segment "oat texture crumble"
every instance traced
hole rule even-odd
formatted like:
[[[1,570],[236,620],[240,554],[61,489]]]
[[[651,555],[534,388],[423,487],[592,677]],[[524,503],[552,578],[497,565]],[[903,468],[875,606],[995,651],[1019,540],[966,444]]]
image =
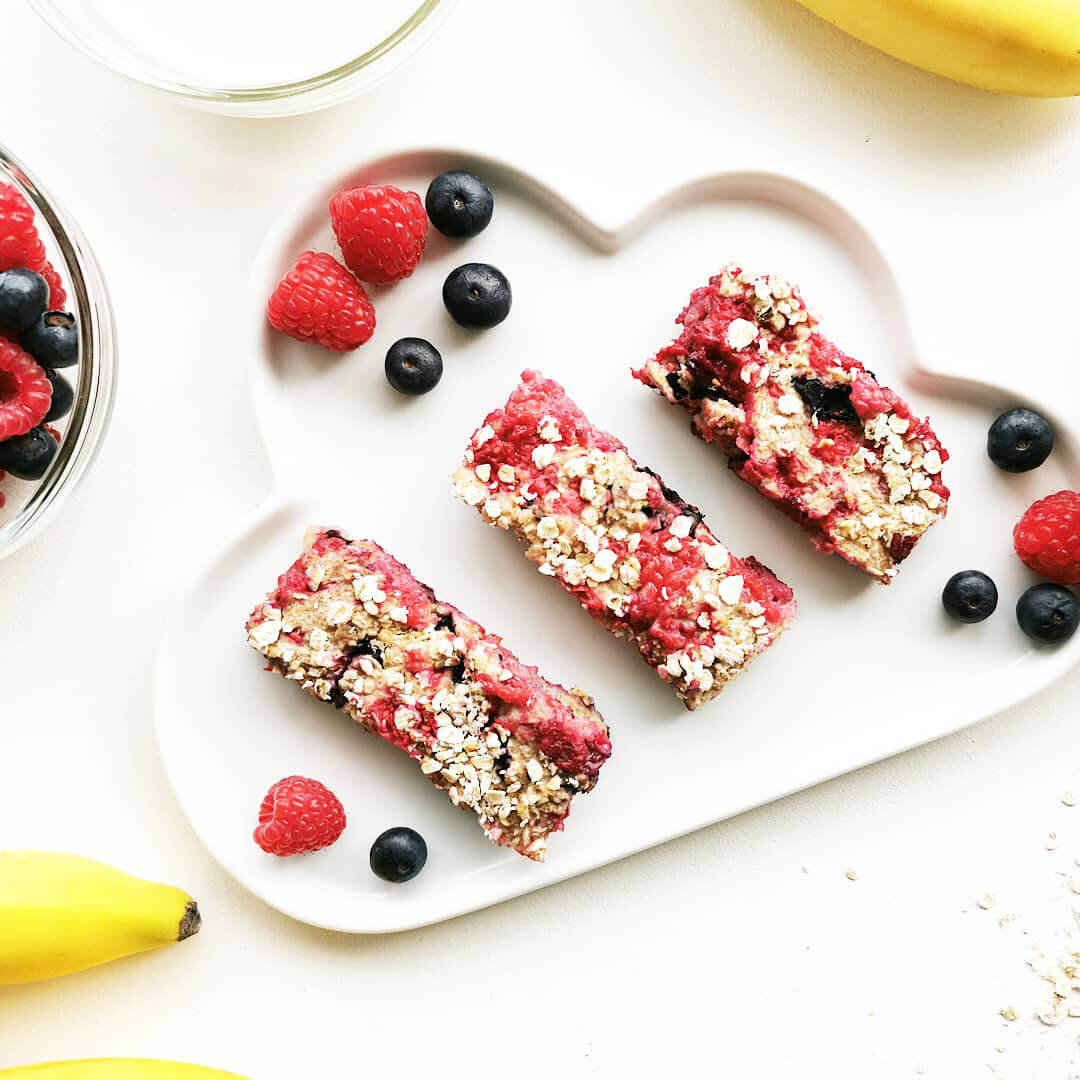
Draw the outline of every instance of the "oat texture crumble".
[[[304,551],[246,623],[248,639],[275,670],[320,700],[334,703],[371,732],[399,746],[417,762],[421,773],[446,792],[454,804],[473,813],[489,839],[536,860],[542,859],[551,833],[562,829],[574,796],[591,790],[611,749],[607,726],[588,695],[550,683],[520,661],[499,640],[453,606],[442,602],[403,565],[370,540],[352,540],[335,530],[313,529],[308,534]]]
[[[773,275],[754,275],[732,264],[694,293],[678,320],[683,326],[679,337],[633,374],[638,380],[689,411],[694,433],[723,450],[733,471],[806,528],[818,549],[838,554],[887,585],[925,531],[946,515],[949,492],[940,475],[948,455],[927,420],[914,416],[906,402],[818,332],[818,321],[794,286]]]
[[[527,370],[505,406],[492,412],[471,438],[463,463],[452,476],[454,493],[491,524],[514,532],[527,546],[527,554],[543,575],[556,579],[591,615],[616,634],[634,641],[645,660],[691,710],[708,702],[775,640],[796,613],[791,590],[756,559],[735,557],[712,533],[698,512],[650,471],[638,465],[615,437],[594,427],[558,383]]]

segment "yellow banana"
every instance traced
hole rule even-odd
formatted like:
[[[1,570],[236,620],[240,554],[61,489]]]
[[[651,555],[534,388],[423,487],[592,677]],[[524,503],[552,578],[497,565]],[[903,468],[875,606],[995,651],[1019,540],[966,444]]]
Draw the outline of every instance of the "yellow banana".
[[[1056,97],[1080,94],[1080,0],[799,0],[803,5],[841,29],[891,55],[941,75],[990,90],[1030,96]]]
[[[57,853],[30,851],[0,852],[0,985],[38,980],[73,972],[186,939],[198,931],[201,921],[196,902],[179,889],[144,881],[87,858]]]
[[[97,1059],[90,1060],[55,1062],[0,1069],[0,1077],[9,1080],[245,1080],[235,1074],[195,1065],[172,1062],[137,1059]]]

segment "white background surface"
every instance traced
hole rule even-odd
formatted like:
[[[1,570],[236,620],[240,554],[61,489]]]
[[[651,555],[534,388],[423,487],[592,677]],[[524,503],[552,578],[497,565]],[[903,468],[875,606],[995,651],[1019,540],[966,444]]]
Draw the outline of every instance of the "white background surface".
[[[167,599],[221,533],[258,504],[270,486],[246,394],[237,312],[251,257],[267,225],[296,190],[345,160],[398,144],[462,143],[517,159],[592,200],[606,185],[650,191],[738,158],[797,171],[842,194],[869,221],[902,220],[911,252],[920,252],[988,366],[1017,363],[1042,380],[1080,353],[1068,334],[1075,306],[1080,105],[997,98],[919,73],[848,40],[785,0],[569,3],[502,5],[465,0],[421,57],[366,98],[325,114],[274,122],[243,122],[189,112],[96,70],[58,44],[20,4],[8,3],[0,138],[26,159],[83,223],[113,287],[123,349],[119,402],[112,430],[96,468],[51,531],[0,566],[0,714],[3,724],[0,844],[78,850],[189,888],[205,909],[205,931],[183,947],[54,983],[0,990],[0,1065],[71,1056],[136,1055],[192,1059],[260,1078],[427,1073],[454,1061],[530,1075],[607,1075],[634,1066],[739,1076],[950,1077],[1068,1077],[1080,1020],[1047,1030],[1027,1017],[1007,1030],[995,1012],[1009,1002],[1028,1015],[1047,995],[1023,964],[1025,936],[1069,922],[1054,874],[1080,852],[1080,811],[1059,803],[1064,788],[1080,789],[1079,676],[974,730],[552,889],[424,931],[355,940],[304,928],[260,905],[226,877],[195,842],[161,776],[149,723],[149,663]],[[999,897],[991,913],[973,904],[985,889]],[[1008,909],[1022,916],[1002,930],[994,920]]]

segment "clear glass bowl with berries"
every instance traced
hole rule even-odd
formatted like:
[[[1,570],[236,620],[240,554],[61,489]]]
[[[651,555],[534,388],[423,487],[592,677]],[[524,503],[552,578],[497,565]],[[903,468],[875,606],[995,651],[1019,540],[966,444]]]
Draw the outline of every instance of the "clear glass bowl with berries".
[[[307,0],[301,9],[291,0],[190,0],[182,5],[147,3],[142,0],[30,0],[31,6],[68,43],[111,70],[193,106],[227,115],[280,116],[304,113],[338,104],[369,89],[413,54],[440,26],[455,0],[382,0],[366,3],[355,0]]]
[[[14,552],[51,519],[79,483],[97,454],[109,421],[114,397],[117,365],[114,320],[105,282],[98,264],[78,225],[13,154],[0,145],[0,558]]]

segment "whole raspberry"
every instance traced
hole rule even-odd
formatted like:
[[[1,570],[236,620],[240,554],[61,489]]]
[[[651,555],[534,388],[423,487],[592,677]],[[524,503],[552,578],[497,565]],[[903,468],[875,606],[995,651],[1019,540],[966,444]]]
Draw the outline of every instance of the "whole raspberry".
[[[0,442],[25,434],[42,422],[49,410],[53,393],[52,384],[36,361],[18,345],[5,337],[0,337]]]
[[[60,275],[50,262],[46,261],[44,265],[39,271],[49,284],[50,288],[50,296],[48,304],[48,311],[64,311],[67,301],[67,296]]]
[[[1014,544],[1017,555],[1028,568],[1056,583],[1064,585],[1080,584],[1080,493],[1063,490],[1035,502],[1026,511],[1014,529]]]
[[[259,823],[254,832],[254,840],[264,851],[281,857],[318,850],[334,843],[346,827],[346,816],[341,803],[331,791],[318,781],[299,776],[290,776],[279,781],[270,788],[262,803],[259,814]]]
[[[426,241],[428,218],[419,195],[387,185],[367,185],[338,192],[329,203],[332,225],[346,264],[360,280],[375,284],[386,284],[398,281],[412,274],[421,259]]]
[[[40,272],[46,262],[45,247],[38,234],[34,221],[34,213],[26,199],[13,186],[0,184],[0,271],[16,268],[25,268]]]
[[[268,302],[267,315],[272,326],[297,340],[314,342],[324,347],[338,351],[349,351],[367,342],[375,330],[375,311],[366,293],[345,267],[329,254],[307,251],[300,255],[294,267],[278,284]]]

